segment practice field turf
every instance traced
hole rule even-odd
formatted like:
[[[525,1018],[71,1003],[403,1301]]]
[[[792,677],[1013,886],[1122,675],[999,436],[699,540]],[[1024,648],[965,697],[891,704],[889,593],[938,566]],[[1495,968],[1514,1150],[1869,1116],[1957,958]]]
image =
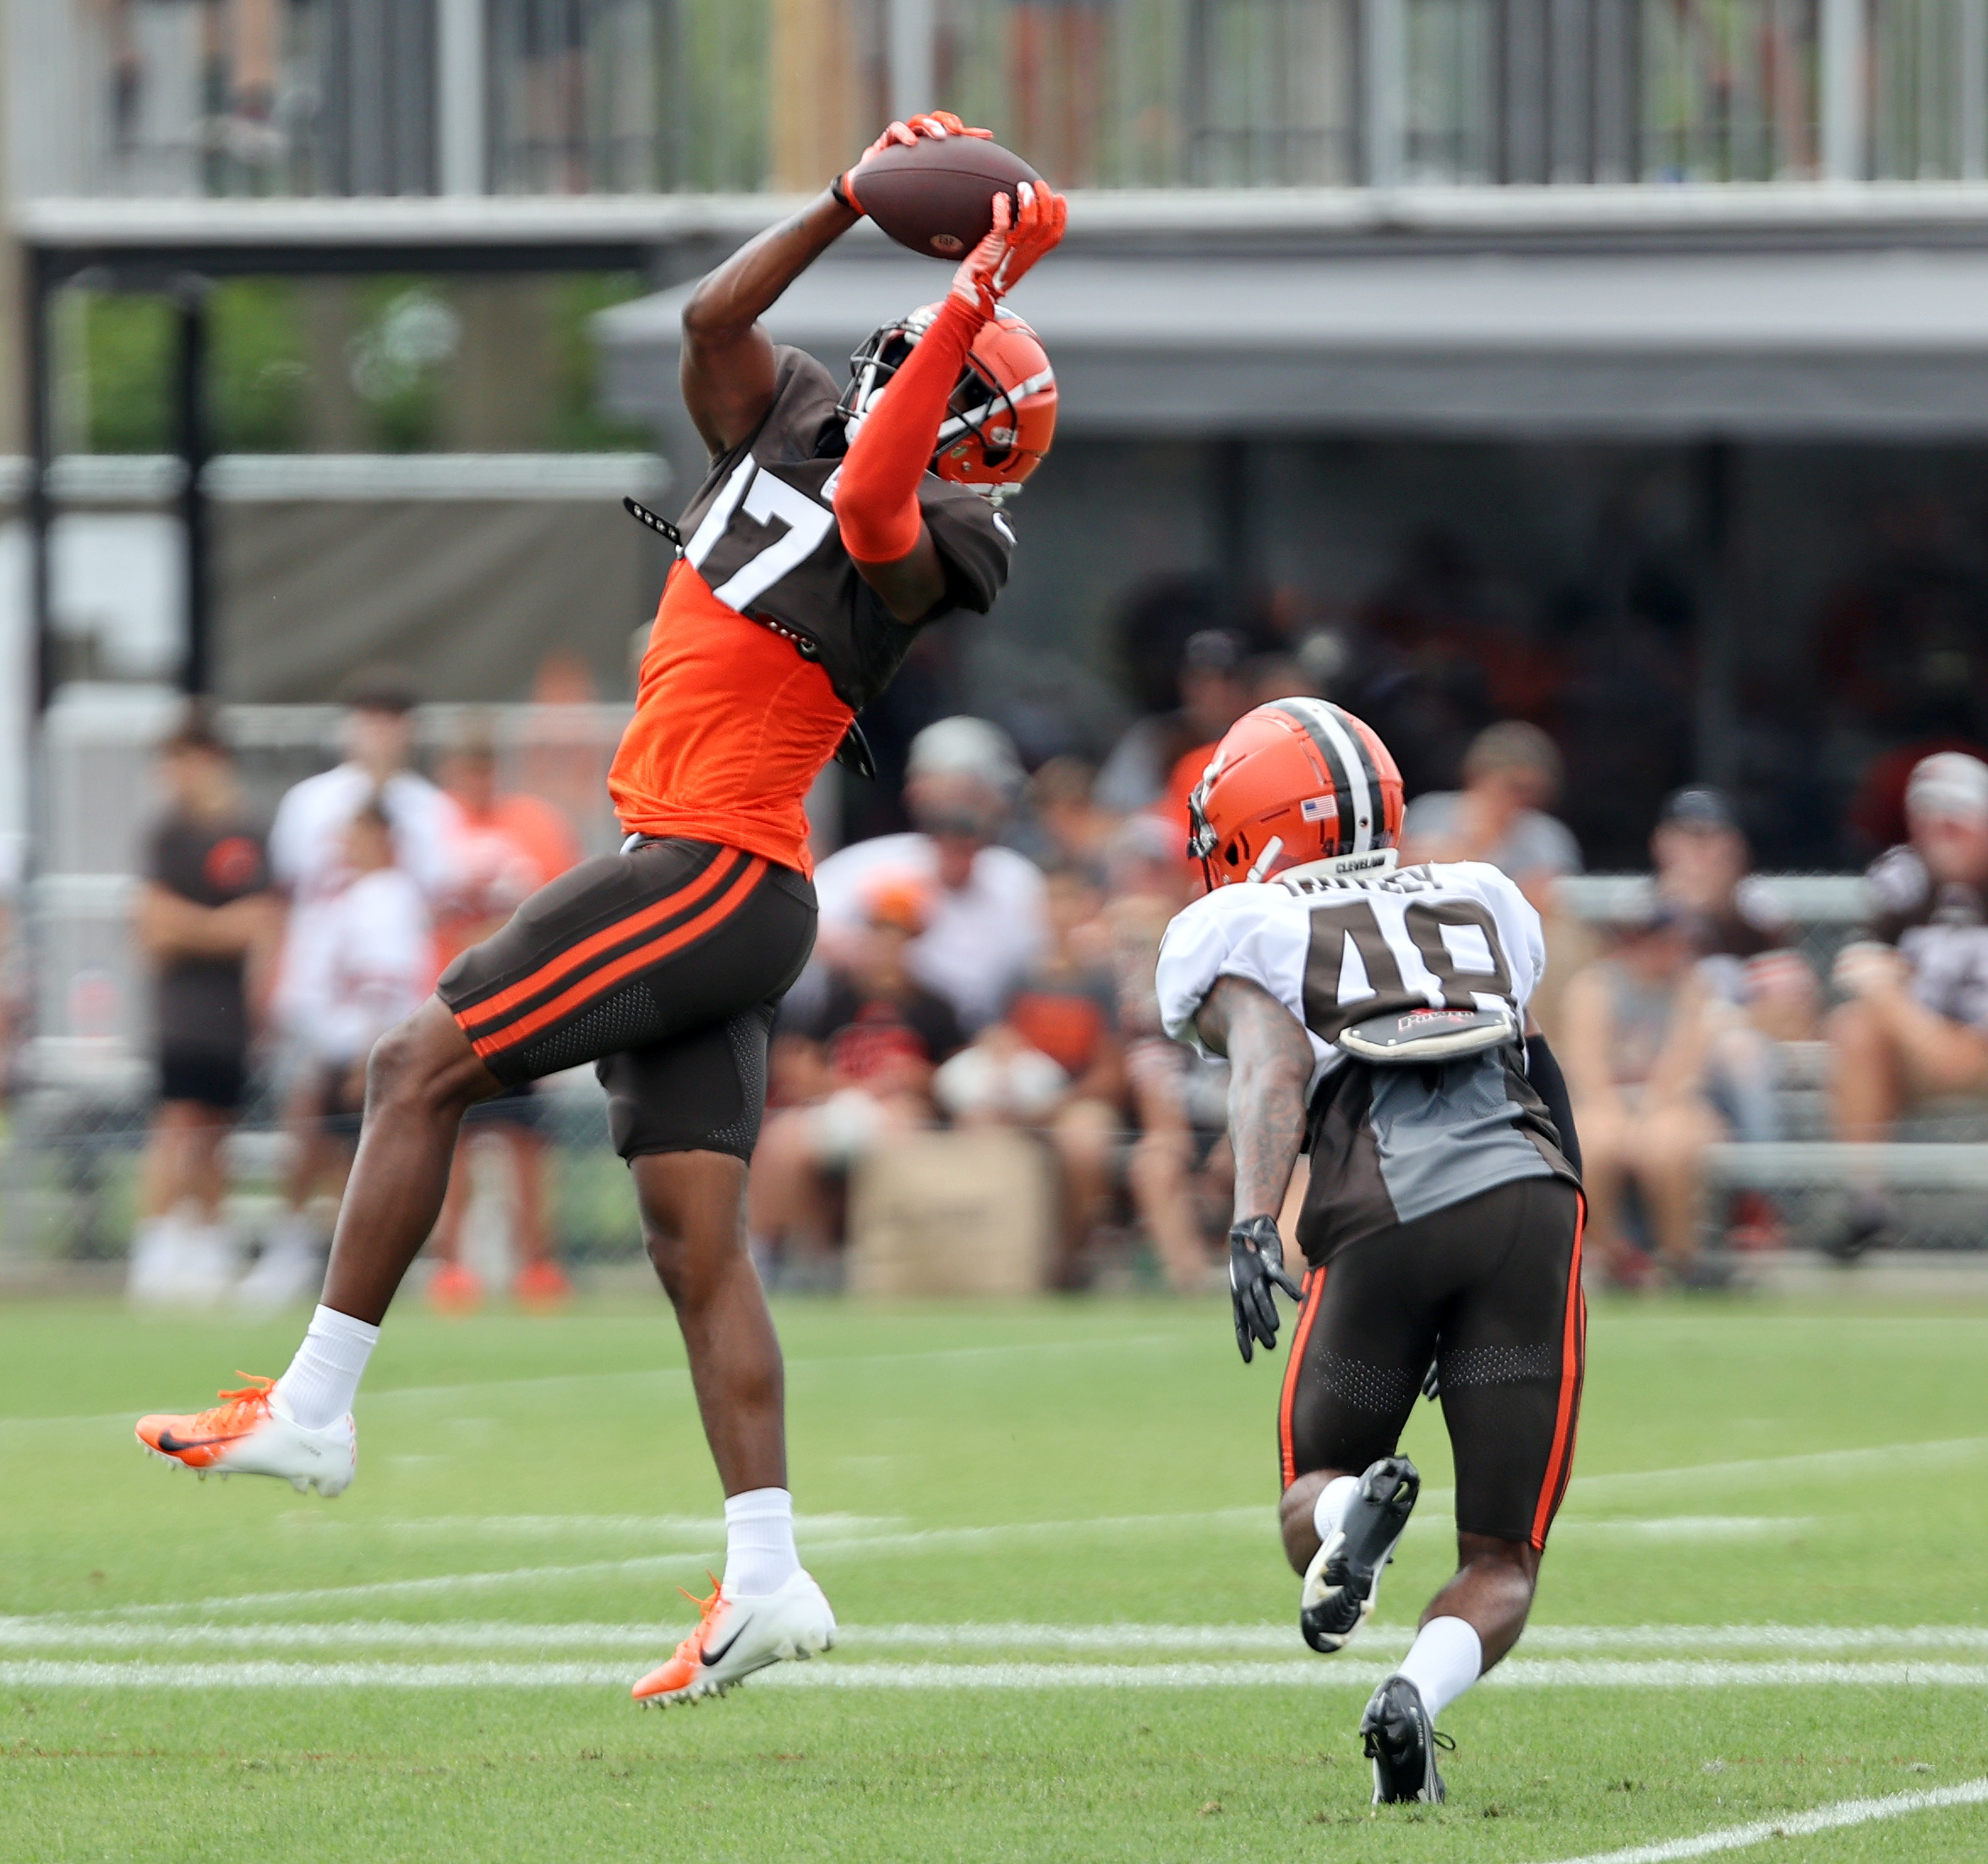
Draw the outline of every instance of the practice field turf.
[[[499,1860],[1432,1860],[1543,1864],[1692,1839],[1764,1821],[1739,1858],[1982,1860],[1988,1850],[1988,1306],[1865,1313],[1718,1302],[1598,1309],[1576,1479],[1548,1559],[1535,1628],[1506,1670],[1448,1712],[1450,1804],[1372,1812],[1354,1729],[1367,1691],[1449,1562],[1448,1452],[1435,1411],[1420,1406],[1406,1444],[1425,1474],[1423,1502],[1363,1643],[1332,1660],[1304,1651],[1271,1524],[1276,1360],[1241,1366],[1222,1305],[1134,1301],[876,1312],[829,1304],[783,1308],[803,1550],[846,1626],[838,1650],[695,1708],[637,1712],[627,1685],[669,1649],[721,1543],[718,1504],[673,1330],[659,1299],[547,1319],[394,1317],[360,1403],[360,1478],[331,1504],[249,1479],[202,1484],[142,1457],[128,1427],[141,1408],[194,1407],[234,1369],[280,1370],[298,1325],[135,1320],[108,1307],[0,1309],[0,1856],[8,1859]]]

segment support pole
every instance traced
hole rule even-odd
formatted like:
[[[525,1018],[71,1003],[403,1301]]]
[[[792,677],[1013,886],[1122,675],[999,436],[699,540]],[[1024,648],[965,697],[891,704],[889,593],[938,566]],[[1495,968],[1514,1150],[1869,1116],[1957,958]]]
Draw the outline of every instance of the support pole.
[[[1381,189],[1398,185],[1402,178],[1406,118],[1406,40],[1402,0],[1361,0],[1361,104],[1363,179],[1368,186]]]
[[[49,487],[52,440],[51,430],[52,369],[49,336],[49,291],[43,254],[32,248],[23,254],[22,347],[24,360],[25,421],[29,460],[25,507],[30,542],[33,706],[36,720],[46,710],[54,691],[56,673],[50,530],[52,517]]]
[[[487,192],[485,0],[440,0],[436,9],[437,58],[437,115],[440,189],[445,196],[477,196]]]
[[[198,278],[181,279],[175,292],[179,335],[176,390],[178,445],[183,477],[179,498],[183,531],[185,650],[181,675],[181,689],[192,697],[207,693],[212,683],[210,592],[208,515],[204,476],[210,453],[205,403],[207,341],[207,282]]]
[[[1865,0],[1822,0],[1821,63],[1821,168],[1824,178],[1844,183],[1868,178],[1865,92],[1867,66]]]
[[[898,121],[937,107],[935,15],[933,0],[888,0],[888,74],[890,111]]]

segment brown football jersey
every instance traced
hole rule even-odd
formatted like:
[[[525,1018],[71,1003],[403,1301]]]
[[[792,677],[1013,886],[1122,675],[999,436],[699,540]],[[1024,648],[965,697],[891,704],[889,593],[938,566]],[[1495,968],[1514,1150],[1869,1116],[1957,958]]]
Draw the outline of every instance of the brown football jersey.
[[[625,828],[736,845],[805,872],[810,868],[804,796],[860,708],[887,686],[919,631],[895,620],[844,550],[832,506],[844,445],[829,374],[802,352],[780,349],[775,402],[751,440],[718,457],[682,521],[690,542],[667,582],[640,673],[636,710],[609,772],[609,792]],[[919,490],[921,512],[947,573],[947,593],[929,620],[959,607],[986,612],[1004,584],[1013,537],[1004,519],[975,493],[926,474]]]
[[[679,523],[686,538],[685,556],[721,603],[788,634],[823,665],[839,698],[857,712],[887,686],[915,637],[917,628],[898,622],[860,575],[842,543],[832,504],[845,446],[836,385],[823,365],[800,350],[778,348],[773,405],[751,439],[718,456]],[[975,491],[926,473],[919,488],[920,509],[946,572],[947,593],[927,621],[958,609],[986,613],[1005,582],[1014,538],[1007,520]]]

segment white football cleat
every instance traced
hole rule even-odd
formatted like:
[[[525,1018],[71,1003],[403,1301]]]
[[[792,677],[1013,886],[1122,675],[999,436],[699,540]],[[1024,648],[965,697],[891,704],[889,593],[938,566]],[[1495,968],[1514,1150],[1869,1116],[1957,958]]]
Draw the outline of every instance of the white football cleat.
[[[701,1604],[702,1615],[696,1627],[680,1643],[672,1659],[637,1681],[631,1692],[638,1703],[665,1705],[723,1694],[755,1672],[781,1660],[802,1659],[833,1647],[837,1626],[833,1613],[818,1584],[804,1571],[798,1571],[774,1593],[740,1599],[729,1596],[720,1585]]]
[[[1308,1646],[1324,1654],[1336,1652],[1352,1639],[1374,1611],[1381,1575],[1406,1526],[1419,1492],[1419,1474],[1407,1458],[1396,1457],[1377,1460],[1365,1473],[1338,1528],[1325,1539],[1306,1570],[1301,1592],[1300,1628]]]
[[[302,1494],[314,1487],[326,1499],[343,1492],[356,1474],[356,1431],[349,1413],[320,1429],[306,1429],[292,1418],[274,1380],[242,1374],[250,1382],[242,1390],[220,1391],[216,1406],[195,1414],[152,1414],[141,1418],[134,1429],[139,1441],[150,1453],[202,1476],[245,1473],[281,1478]]]

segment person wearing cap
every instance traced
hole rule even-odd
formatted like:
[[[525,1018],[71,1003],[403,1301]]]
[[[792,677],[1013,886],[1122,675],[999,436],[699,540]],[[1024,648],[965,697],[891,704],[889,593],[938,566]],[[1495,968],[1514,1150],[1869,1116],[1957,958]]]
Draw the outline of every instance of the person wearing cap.
[[[1706,1148],[1725,1134],[1706,1091],[1708,1040],[1707,985],[1699,971],[1691,921],[1676,908],[1658,899],[1615,922],[1614,948],[1574,975],[1564,992],[1561,1051],[1581,1140],[1588,1231],[1596,1254],[1616,1286],[1640,1287],[1650,1277],[1651,1264],[1623,1222],[1626,1194],[1632,1187],[1641,1196],[1658,1265],[1668,1278],[1682,1286],[1704,1286],[1723,1278],[1699,1256],[1697,1231]]]
[[[998,727],[976,718],[958,716],[939,721],[920,732],[910,746],[904,801],[914,829],[854,844],[820,863],[814,876],[820,910],[821,960],[832,973],[866,923],[866,891],[875,877],[889,872],[912,876],[931,889],[928,923],[909,952],[912,976],[948,1001],[969,1034],[996,1019],[1016,982],[1044,951],[1047,938],[1044,877],[1034,863],[997,839],[1023,783],[1023,773],[1009,739]]]
[[[448,806],[440,789],[412,768],[417,693],[406,676],[388,667],[356,672],[341,687],[343,759],[337,766],[293,785],[280,801],[268,845],[273,877],[290,904],[273,1004],[275,1023],[295,1054],[316,1055],[323,1047],[317,1028],[338,916],[335,905],[356,877],[348,861],[348,831],[361,812],[375,804],[390,825],[394,860],[432,905],[449,896],[454,875]],[[251,1308],[274,1309],[316,1292],[325,1242],[308,1205],[320,1186],[336,1187],[347,1151],[327,1125],[322,1070],[308,1066],[295,1071],[283,1112],[292,1147],[284,1188],[284,1210],[238,1294]]]
[[[1875,910],[1867,937],[1846,946],[1837,959],[1832,981],[1847,999],[1830,1018],[1832,1120],[1838,1139],[1848,1143],[1886,1140],[1899,1115],[1914,1101],[1947,1096],[1988,1096],[1988,763],[1964,752],[1944,751],[1923,759],[1913,771],[1905,797],[1909,840],[1880,857],[1866,873],[1866,888]],[[1853,1260],[1893,1227],[1893,1209],[1882,1185],[1868,1182],[1854,1189],[1849,1216],[1824,1247],[1840,1260]]]
[[[1121,736],[1098,774],[1094,796],[1103,807],[1119,814],[1146,810],[1163,802],[1170,776],[1183,757],[1198,747],[1211,746],[1256,700],[1248,641],[1233,629],[1208,628],[1188,636],[1176,674],[1180,702],[1176,709],[1138,720]]]

